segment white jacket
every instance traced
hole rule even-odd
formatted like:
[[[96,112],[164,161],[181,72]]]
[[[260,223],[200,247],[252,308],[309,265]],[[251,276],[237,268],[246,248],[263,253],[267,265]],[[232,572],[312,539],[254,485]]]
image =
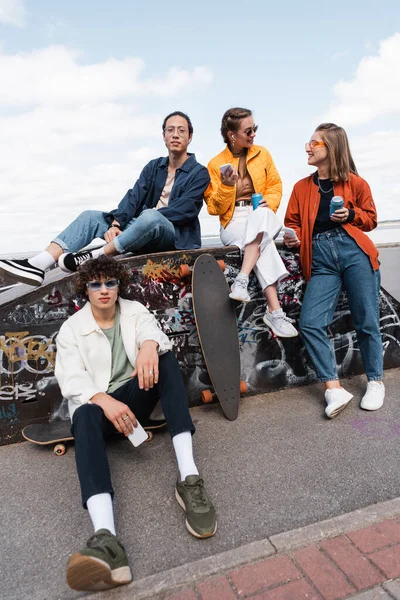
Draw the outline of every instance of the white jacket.
[[[61,389],[62,395],[68,400],[69,412],[72,421],[73,413],[78,407],[87,402],[97,393],[107,391],[111,377],[112,359],[111,347],[107,338],[94,318],[89,301],[83,308],[68,319],[61,327],[56,341],[57,347],[55,374]],[[129,361],[134,369],[137,354],[144,340],[154,340],[159,344],[158,353],[162,354],[171,349],[172,345],[168,338],[159,327],[154,316],[139,302],[126,300],[119,298],[120,314],[120,322],[123,344]]]

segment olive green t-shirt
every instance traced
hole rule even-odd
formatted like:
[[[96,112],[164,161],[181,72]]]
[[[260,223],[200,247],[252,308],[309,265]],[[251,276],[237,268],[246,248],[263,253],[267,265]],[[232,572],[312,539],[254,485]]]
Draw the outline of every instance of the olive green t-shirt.
[[[111,347],[112,357],[112,364],[111,375],[107,392],[111,393],[127,382],[131,376],[133,371],[133,368],[128,359],[123,344],[122,335],[120,325],[120,309],[117,304],[114,325],[110,328],[102,330],[107,337]]]

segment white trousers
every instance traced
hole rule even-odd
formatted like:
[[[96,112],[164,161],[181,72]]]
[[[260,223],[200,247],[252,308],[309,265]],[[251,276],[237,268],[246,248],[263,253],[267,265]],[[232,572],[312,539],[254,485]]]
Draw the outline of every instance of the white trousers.
[[[243,251],[245,246],[255,240],[259,233],[263,233],[262,240],[260,246],[260,255],[254,268],[256,276],[263,290],[268,286],[277,282],[288,275],[288,273],[274,243],[274,239],[282,227],[282,224],[274,212],[268,208],[264,207],[258,207],[255,211],[250,204],[249,206],[235,207],[233,217],[226,227],[220,229],[220,236],[221,240],[224,245],[236,245]]]

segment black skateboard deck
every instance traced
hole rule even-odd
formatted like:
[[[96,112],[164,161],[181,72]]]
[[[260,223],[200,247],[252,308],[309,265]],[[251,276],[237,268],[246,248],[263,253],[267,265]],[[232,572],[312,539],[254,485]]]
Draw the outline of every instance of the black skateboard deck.
[[[73,440],[74,438],[71,432],[71,424],[69,420],[64,420],[51,423],[31,424],[26,426],[22,431],[23,437],[28,441],[37,445],[50,445],[54,444],[54,453],[57,455],[63,455],[66,450],[66,443]],[[148,442],[153,438],[152,430],[161,429],[166,426],[166,422],[149,421],[143,426],[149,435]]]
[[[236,315],[233,301],[229,297],[229,288],[224,275],[219,264],[211,255],[204,254],[197,258],[193,269],[192,290],[194,314],[200,343],[207,368],[215,393],[227,418],[231,420],[237,419],[240,399],[240,355]]]

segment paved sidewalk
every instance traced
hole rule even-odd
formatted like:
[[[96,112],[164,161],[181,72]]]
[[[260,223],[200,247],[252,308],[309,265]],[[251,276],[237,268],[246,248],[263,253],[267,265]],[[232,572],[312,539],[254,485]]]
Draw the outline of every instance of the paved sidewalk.
[[[400,518],[386,520],[364,529],[360,529],[289,552],[277,554],[262,561],[250,563],[241,567],[198,582],[195,586],[186,587],[175,592],[157,596],[158,600],[232,600],[248,598],[255,600],[334,600],[348,598],[355,600],[400,599]]]
[[[270,537],[233,550],[145,578],[123,587],[92,595],[92,600],[223,600],[240,600],[250,598],[254,600],[335,600],[343,599],[364,600],[400,600],[400,497],[317,523]]]

